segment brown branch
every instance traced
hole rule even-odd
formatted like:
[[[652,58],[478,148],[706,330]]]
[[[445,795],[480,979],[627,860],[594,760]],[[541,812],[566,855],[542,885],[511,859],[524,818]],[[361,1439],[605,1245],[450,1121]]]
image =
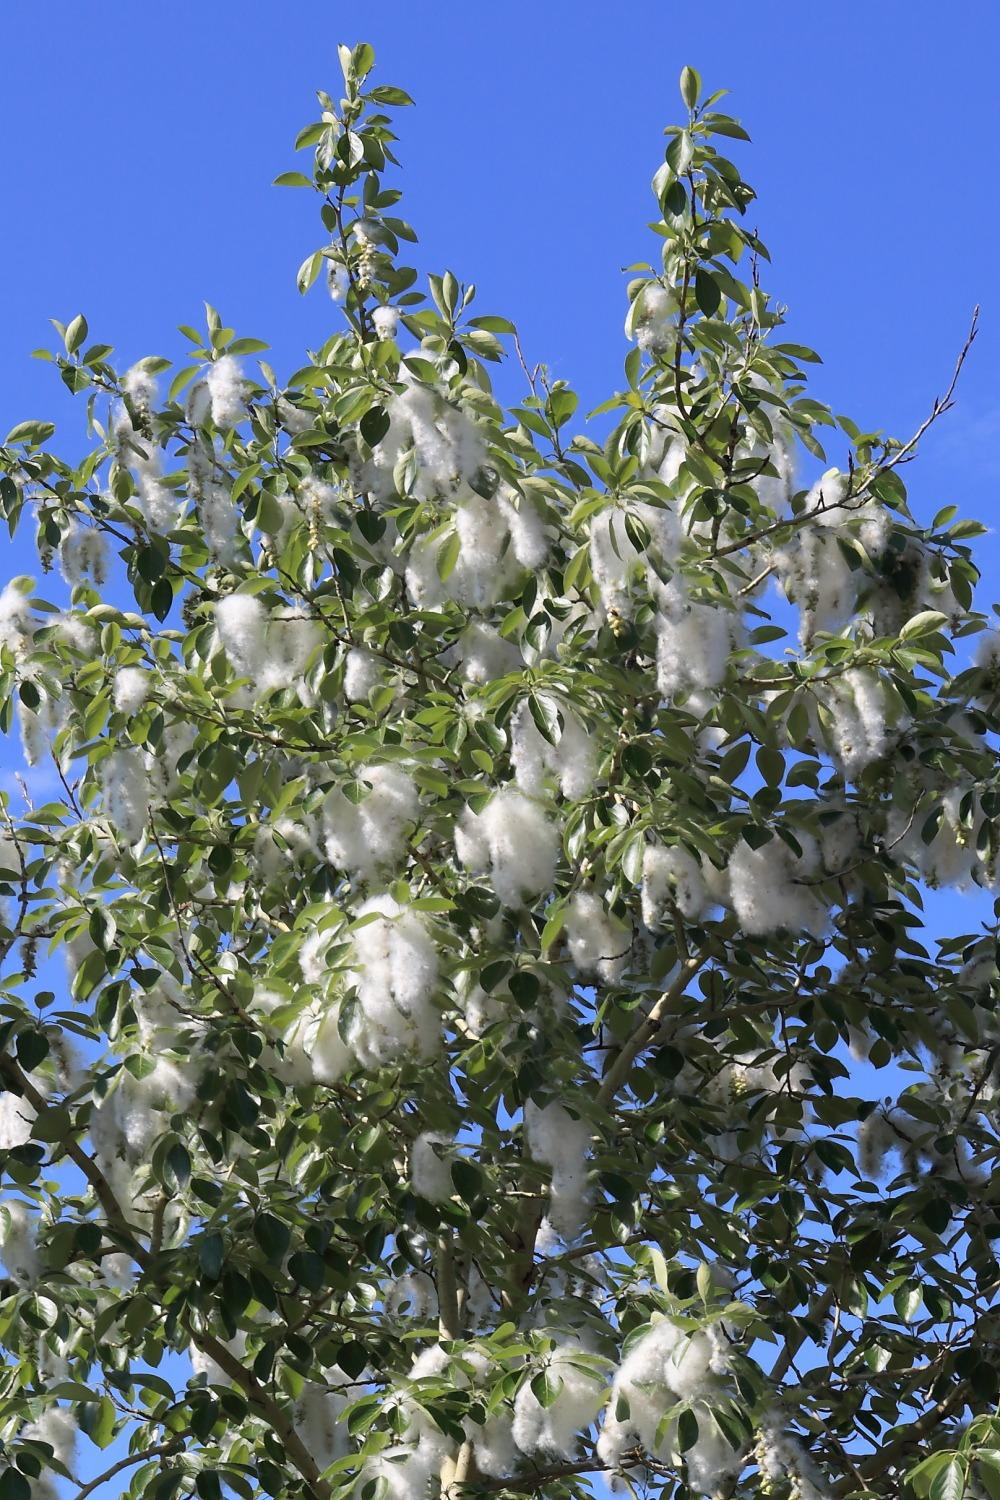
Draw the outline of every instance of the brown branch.
[[[609,1105],[626,1079],[634,1062],[641,1052],[655,1040],[661,1029],[662,1023],[684,991],[691,978],[704,964],[708,957],[708,950],[704,947],[700,952],[692,955],[682,963],[680,971],[671,986],[664,992],[609,1065],[597,1095],[597,1103],[605,1108]]]
[[[130,1455],[118,1461],[105,1471],[89,1481],[77,1490],[74,1500],[83,1500],[101,1485],[113,1478],[125,1469],[154,1458],[169,1456],[178,1452],[183,1448],[183,1438],[175,1437],[169,1441],[152,1446]]]

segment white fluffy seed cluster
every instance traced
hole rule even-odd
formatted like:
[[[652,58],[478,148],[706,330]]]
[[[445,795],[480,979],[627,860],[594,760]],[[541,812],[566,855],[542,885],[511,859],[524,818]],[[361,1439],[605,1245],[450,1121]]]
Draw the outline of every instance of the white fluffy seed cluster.
[[[698,1418],[698,1438],[683,1454],[689,1484],[697,1494],[714,1494],[722,1482],[737,1473],[742,1460],[703,1403],[722,1393],[729,1366],[728,1344],[723,1331],[714,1325],[709,1330],[686,1333],[668,1318],[653,1323],[634,1342],[614,1377],[608,1411],[597,1444],[597,1454],[609,1469],[619,1469],[627,1452],[635,1446],[667,1463],[681,1462],[676,1425],[663,1419],[678,1401],[689,1403]]]
[[[757,850],[740,839],[735,846],[727,866],[729,898],[743,930],[749,935],[760,936],[784,930],[822,935],[829,923],[829,905],[808,881],[821,876],[821,859],[816,841],[796,830],[796,838],[802,849],[802,855],[796,855],[782,839],[774,837]]]
[[[700,862],[688,849],[679,844],[674,846],[648,845],[644,853],[641,898],[643,923],[652,931],[669,924],[672,903],[686,920],[696,922],[702,919],[712,904]]]
[[[582,975],[596,975],[609,984],[617,983],[625,971],[632,946],[632,933],[626,924],[607,910],[601,896],[591,887],[576,891],[566,907],[564,929],[572,960]]]
[[[245,415],[245,383],[239,362],[233,355],[224,355],[211,365],[205,379],[212,422],[218,429],[227,429],[238,425]]]
[[[483,432],[470,414],[412,378],[404,368],[401,377],[404,387],[388,404],[389,428],[362,469],[362,487],[384,501],[396,494],[395,471],[411,455],[414,469],[414,493],[421,499],[450,496],[467,489],[485,464],[486,450]]]
[[[64,578],[72,587],[90,580],[97,588],[106,583],[108,575],[108,549],[106,537],[96,526],[84,524],[74,519],[63,536],[59,548],[59,564]]]
[[[170,532],[177,524],[179,507],[177,497],[164,481],[159,448],[151,429],[152,411],[157,395],[156,380],[141,363],[127,372],[123,380],[123,388],[139,423],[134,422],[127,405],[123,403],[114,421],[121,462],[131,470],[136,486],[135,503],[151,531],[159,533]]]
[[[37,1210],[21,1200],[8,1195],[0,1199],[0,1257],[11,1278],[21,1285],[30,1286],[35,1282],[39,1269],[37,1239],[39,1222]]]
[[[94,1104],[89,1127],[95,1158],[121,1205],[129,1212],[142,1214],[151,1208],[141,1187],[142,1170],[148,1166],[156,1140],[167,1130],[171,1116],[187,1110],[195,1099],[200,1073],[196,1054],[178,1037],[185,1020],[176,1005],[184,1003],[178,983],[166,976],[149,993],[133,992],[133,1005],[138,1019],[138,1035],[130,1058],[134,1066],[120,1066],[110,1089]]]
[[[625,326],[626,335],[634,340],[640,349],[655,356],[666,356],[672,351],[676,342],[678,318],[678,301],[673,291],[654,281],[648,281],[640,290],[631,303]]]
[[[674,511],[666,507],[640,502],[629,506],[627,511],[613,508],[599,513],[591,520],[589,531],[590,564],[605,614],[630,616],[634,607],[634,594],[647,579],[647,554],[652,553],[662,564],[672,564],[680,553],[683,532]],[[648,546],[638,545],[648,539]]]
[[[25,1441],[42,1443],[51,1447],[54,1460],[71,1470],[75,1463],[78,1433],[77,1419],[71,1409],[53,1404],[48,1406],[38,1418],[24,1427],[18,1435]],[[58,1500],[59,1491],[54,1473],[44,1472],[31,1483],[31,1500]]]
[[[117,710],[131,716],[137,713],[145,703],[151,689],[152,681],[151,674],[143,668],[130,666],[119,668],[115,676],[113,686],[113,703]]]
[[[326,858],[333,867],[366,881],[396,866],[405,848],[407,833],[417,821],[419,813],[418,793],[411,778],[398,766],[390,764],[364,767],[358,771],[355,788],[364,794],[360,802],[350,798],[339,787],[330,792],[324,801],[322,817]]]
[[[741,632],[739,617],[722,603],[712,604],[692,600],[678,580],[657,589],[658,606],[657,623],[657,678],[659,690],[667,699],[680,692],[697,692],[717,688],[724,680],[730,655],[739,643]]]
[[[294,687],[301,702],[306,706],[312,706],[314,696],[305,679],[310,659],[322,640],[321,625],[297,608],[286,609],[270,616],[261,600],[253,594],[234,593],[219,601],[214,612],[219,639],[237,673],[249,679],[253,696]]]
[[[143,753],[134,747],[114,750],[101,764],[102,811],[115,833],[127,846],[134,846],[144,839],[149,816],[150,790]]]
[[[562,705],[559,710],[561,726],[554,744],[542,735],[531,715],[528,700],[522,700],[511,719],[510,728],[511,759],[518,785],[529,796],[541,796],[550,778],[557,783],[563,795],[569,800],[579,800],[587,796],[593,786],[596,770],[593,738],[572,710]]]
[[[488,499],[471,491],[457,498],[453,513],[453,534],[459,549],[452,569],[442,578],[441,548],[448,543],[435,535],[417,542],[410,550],[405,573],[408,592],[418,606],[435,609],[451,599],[469,608],[489,609],[509,591],[515,579],[524,571],[535,571],[544,564],[550,545],[543,525],[530,500],[502,490]]]
[[[328,967],[327,953],[338,931],[333,927],[316,928],[306,936],[299,949],[299,963],[305,982],[321,992],[283,1036],[289,1066],[299,1078],[304,1073],[324,1083],[335,1082],[352,1065],[372,1070],[408,1059],[430,1058],[441,1048],[441,1017],[435,1002],[439,969],[437,947],[422,914],[400,904],[386,892],[368,898],[357,910],[350,952],[343,966]],[[267,1012],[276,1006],[262,991],[255,1003]]]
[[[831,750],[849,779],[856,777],[887,753],[889,746],[885,690],[877,674],[861,668],[852,668],[831,683],[829,696],[825,701],[829,711],[831,727]]]
[[[584,1119],[572,1116],[558,1101],[540,1107],[529,1101],[524,1108],[524,1127],[527,1144],[533,1159],[549,1168],[550,1180],[547,1220],[558,1235],[566,1241],[572,1241],[580,1234],[586,1223],[589,1198],[587,1171],[591,1132]]]
[[[603,1406],[606,1394],[605,1380],[594,1364],[592,1353],[581,1340],[563,1335],[552,1335],[553,1346],[536,1365],[531,1366],[515,1397],[512,1430],[513,1441],[519,1451],[527,1457],[561,1457],[569,1462],[578,1454],[583,1434],[591,1427]],[[546,1406],[532,1388],[536,1382],[545,1385],[545,1395],[553,1397]]]
[[[447,1202],[454,1192],[451,1172],[451,1164],[455,1156],[454,1141],[449,1137],[440,1133],[424,1132],[415,1139],[410,1148],[410,1182],[415,1193],[429,1202]]]
[[[559,849],[558,830],[539,802],[528,797],[515,786],[508,784],[495,793],[480,813],[466,807],[455,829],[455,846],[460,863],[473,874],[487,874],[497,898],[504,905],[512,908],[531,901],[552,888]]]

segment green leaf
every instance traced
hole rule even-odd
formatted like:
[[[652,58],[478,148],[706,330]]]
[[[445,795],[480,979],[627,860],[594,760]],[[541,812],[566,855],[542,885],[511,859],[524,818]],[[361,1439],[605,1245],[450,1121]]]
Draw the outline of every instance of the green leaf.
[[[254,1237],[266,1256],[277,1262],[283,1260],[291,1241],[291,1234],[287,1225],[270,1213],[265,1212],[257,1215],[253,1227]]]
[[[697,1443],[699,1434],[699,1423],[695,1412],[689,1408],[683,1408],[678,1416],[677,1427],[679,1452],[685,1453],[691,1450]]]
[[[461,540],[457,532],[452,531],[445,539],[439,548],[436,555],[436,568],[438,576],[442,582],[446,582],[453,572],[458,561],[461,549]]]
[[[954,1457],[937,1473],[931,1483],[929,1491],[929,1500],[962,1500],[965,1493],[965,1467],[958,1458]]]
[[[16,1469],[8,1466],[0,1475],[0,1500],[30,1500],[32,1491],[30,1481]]]
[[[699,73],[689,66],[685,66],[681,71],[679,83],[681,98],[686,107],[693,109],[697,103],[701,88],[701,79]]]
[[[23,444],[30,446],[37,446],[47,441],[55,432],[56,428],[54,423],[35,420],[27,420],[19,423],[8,433],[4,441],[6,445]]]
[[[905,622],[899,633],[899,639],[904,640],[936,633],[948,622],[948,616],[940,612],[931,610],[925,610],[913,616]]]
[[[722,292],[717,282],[710,273],[700,267],[695,273],[695,298],[699,308],[706,317],[712,318],[718,312],[722,302]]]
[[[74,317],[66,329],[64,337],[64,342],[67,353],[72,354],[83,345],[88,335],[88,322],[82,313]]]
[[[387,411],[381,406],[373,406],[361,417],[359,425],[361,434],[367,444],[373,448],[379,444],[388,431],[392,421]]]
[[[314,186],[313,181],[303,173],[295,171],[287,171],[278,175],[273,181],[273,185],[277,186],[300,187],[310,188]]]

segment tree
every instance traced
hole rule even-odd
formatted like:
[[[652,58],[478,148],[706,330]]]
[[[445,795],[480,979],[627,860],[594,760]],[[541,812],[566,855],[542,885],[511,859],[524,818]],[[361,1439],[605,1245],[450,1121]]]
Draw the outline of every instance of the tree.
[[[874,1496],[1000,1494],[996,1325],[996,927],[932,939],[920,914],[926,886],[997,885],[1000,635],[973,606],[975,525],[943,509],[927,527],[909,512],[902,475],[925,428],[951,404],[956,379],[909,442],[863,431],[807,394],[811,350],[781,341],[782,311],[759,284],[767,250],[745,221],[754,193],[719,147],[748,137],[684,69],[685,110],[654,180],[660,260],[630,281],[624,385],[603,404],[605,442],[570,434],[577,396],[522,360],[527,394],[511,411],[497,404],[487,372],[517,338],[506,319],[474,314],[474,288],[402,266],[390,111],[409,97],[371,80],[372,48],[340,49],[345,88],[297,138],[314,165],[277,182],[316,191],[326,239],[298,272],[301,290],[326,277],[343,322],[285,382],[212,310],[161,401],[166,359],[144,359],[121,376],[78,315],[52,358],[69,390],[86,396],[92,447],[81,463],[56,456],[51,423],[20,422],[0,448],[2,504],[11,529],[30,516],[46,573],[57,560],[71,591],[67,608],[18,577],[0,595],[4,730],[19,725],[28,764],[52,761],[63,791],[44,806],[3,803],[2,1148],[2,1500],[46,1497],[72,1469],[75,1434],[119,1455],[77,1493],[109,1477],[137,1496],[373,1496],[584,1493],[602,1469],[621,1487],[682,1496]],[[847,456],[800,488],[796,462],[826,464],[820,434]]]

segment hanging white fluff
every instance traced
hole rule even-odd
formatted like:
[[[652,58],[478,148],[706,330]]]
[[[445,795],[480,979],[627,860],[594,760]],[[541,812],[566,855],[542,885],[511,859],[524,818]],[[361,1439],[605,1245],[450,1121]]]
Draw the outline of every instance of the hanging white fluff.
[[[672,846],[647,845],[644,853],[641,898],[643,922],[652,931],[669,922],[668,902],[674,902],[683,917],[690,921],[700,921],[712,904],[699,860],[680,844]]]
[[[6,1196],[0,1199],[0,1257],[11,1277],[21,1285],[32,1285],[37,1278],[39,1266],[37,1245],[38,1213],[21,1200]]]
[[[524,1130],[531,1157],[550,1168],[550,1184],[547,1218],[552,1227],[566,1242],[575,1239],[586,1226],[589,1200],[587,1161],[590,1149],[591,1130],[584,1119],[573,1117],[556,1099],[542,1108],[529,1101],[524,1106]]]
[[[632,934],[628,926],[608,912],[600,895],[592,888],[584,888],[575,893],[567,905],[564,928],[572,960],[581,975],[597,975],[609,984],[617,983],[625,971],[632,946]]]
[[[528,796],[539,796],[544,790],[547,775],[556,779],[564,796],[570,800],[579,800],[587,796],[593,785],[596,772],[596,755],[593,737],[571,708],[559,704],[562,726],[556,744],[551,744],[541,733],[532,718],[528,701],[522,699],[510,721],[511,758],[518,784]]]
[[[582,1436],[595,1420],[604,1402],[607,1383],[587,1360],[592,1353],[580,1339],[553,1334],[554,1348],[531,1366],[515,1397],[512,1436],[517,1447],[525,1456],[552,1455],[572,1460],[579,1451]],[[542,1405],[532,1388],[532,1383],[540,1378],[557,1390],[549,1405]]]
[[[466,807],[455,830],[456,851],[461,864],[473,873],[487,873],[497,896],[504,906],[513,907],[532,900],[552,888],[559,848],[558,830],[538,803],[530,799],[514,786],[508,785],[496,792],[481,813],[476,814]]]
[[[137,748],[115,750],[101,764],[100,771],[104,814],[125,844],[132,846],[143,840],[149,815],[149,786],[142,754]]]
[[[362,767],[357,774],[357,783],[367,793],[359,803],[350,799],[338,788],[329,793],[324,803],[323,818],[326,857],[332,866],[369,881],[377,872],[397,865],[404,851],[407,834],[419,817],[419,797],[413,781],[399,766],[390,764]]]
[[[449,1137],[439,1133],[423,1132],[413,1142],[410,1149],[410,1182],[415,1193],[429,1202],[446,1202],[452,1197],[454,1190],[451,1174],[451,1163],[455,1156],[454,1141]]]
[[[350,981],[357,987],[357,1006],[348,1030],[348,1042],[363,1066],[376,1067],[407,1057],[427,1058],[440,1046],[440,1016],[433,1002],[438,980],[438,958],[434,942],[421,914],[399,904],[393,897],[383,894],[372,897],[358,909],[357,918],[374,917],[353,934]]]
[[[712,604],[691,600],[679,579],[675,578],[668,584],[656,588],[657,676],[659,690],[666,699],[681,691],[709,690],[718,687],[724,680],[730,655],[739,642],[742,627],[737,615],[722,603]]]
[[[211,365],[206,376],[206,382],[210,404],[212,420],[216,427],[224,429],[236,426],[245,416],[245,384],[238,359],[230,355],[224,355]]]
[[[735,844],[727,869],[731,902],[744,932],[750,935],[763,935],[785,929],[794,933],[805,931],[820,936],[829,924],[829,904],[818,895],[816,886],[804,883],[815,876],[819,868],[819,852],[814,840],[798,829],[795,836],[803,851],[801,859],[778,837],[774,837],[758,849],[753,849],[741,839]]]
[[[150,672],[138,667],[122,667],[116,673],[113,686],[113,701],[116,709],[128,715],[134,715],[144,704],[150,691],[152,680]]]

